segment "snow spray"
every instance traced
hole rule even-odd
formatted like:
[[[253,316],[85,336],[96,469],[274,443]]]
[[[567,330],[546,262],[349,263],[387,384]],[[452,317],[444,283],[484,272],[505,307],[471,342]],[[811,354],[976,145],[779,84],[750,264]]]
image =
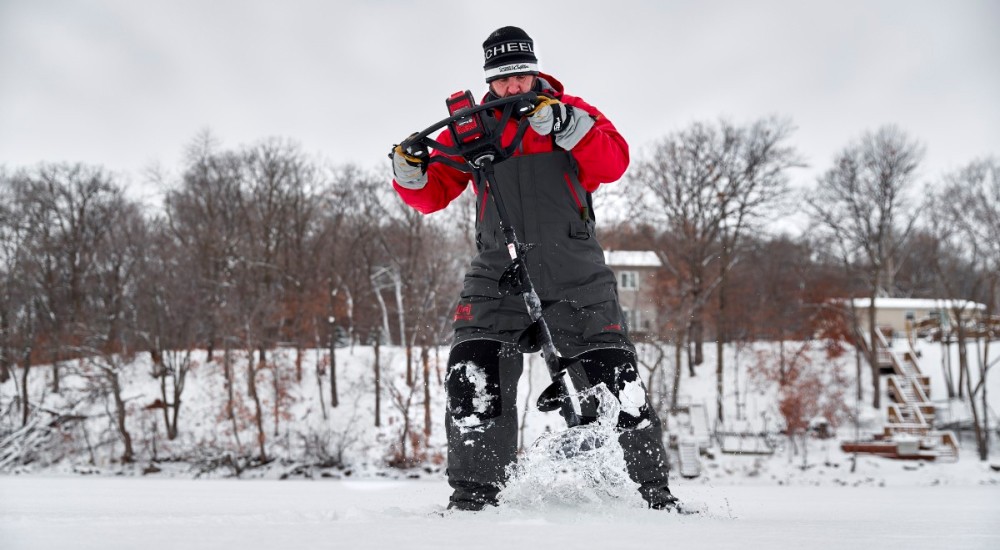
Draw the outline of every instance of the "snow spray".
[[[603,383],[577,395],[578,399],[595,398],[598,403],[598,419],[594,422],[555,432],[548,432],[539,437],[516,463],[508,468],[508,482],[498,496],[502,507],[531,510],[556,507],[619,508],[644,508],[645,504],[638,492],[638,485],[629,478],[616,424],[621,408],[617,400]]]

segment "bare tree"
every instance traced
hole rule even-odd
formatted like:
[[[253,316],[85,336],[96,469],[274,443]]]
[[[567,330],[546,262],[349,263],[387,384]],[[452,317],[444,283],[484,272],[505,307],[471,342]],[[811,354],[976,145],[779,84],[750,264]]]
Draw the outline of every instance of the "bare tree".
[[[137,325],[136,308],[139,274],[149,249],[146,223],[137,204],[127,201],[119,189],[101,210],[103,217],[94,221],[107,227],[95,244],[90,276],[82,282],[81,290],[85,295],[84,306],[87,319],[76,331],[82,337],[74,355],[85,357],[84,366],[79,372],[100,394],[110,399],[113,407],[109,412],[124,447],[121,462],[128,463],[135,459],[132,435],[128,428],[128,411],[123,393],[124,387],[123,376],[127,373],[137,348],[136,330]]]
[[[48,356],[53,368],[53,390],[58,392],[60,388],[59,362],[66,350],[78,348],[86,321],[87,279],[93,275],[95,252],[107,229],[108,209],[113,207],[122,192],[113,185],[111,176],[101,168],[75,164],[43,164],[32,170],[22,170],[9,179],[15,201],[31,233],[26,241],[25,253],[34,266],[25,273],[35,278],[30,282],[36,297],[35,305]]]
[[[240,160],[235,153],[217,151],[217,145],[210,134],[202,133],[188,148],[184,169],[179,187],[168,192],[164,202],[165,220],[167,228],[179,251],[189,258],[193,268],[187,275],[196,284],[198,296],[194,299],[200,311],[195,326],[198,341],[207,348],[207,360],[211,360],[217,340],[236,334],[233,328],[222,326],[226,311],[224,307],[230,294],[242,236],[236,208],[241,183]]]
[[[178,436],[180,411],[187,376],[196,363],[194,353],[204,332],[200,332],[199,320],[202,314],[203,287],[199,278],[190,275],[198,272],[197,256],[185,248],[182,242],[170,231],[164,220],[155,220],[150,238],[152,253],[146,256],[140,274],[140,286],[143,290],[136,299],[140,337],[152,360],[154,377],[159,379],[164,424],[168,439],[173,440]]]
[[[15,366],[20,363],[23,369],[20,382],[22,425],[27,424],[30,408],[27,390],[28,378],[32,358],[39,334],[36,301],[37,277],[32,271],[40,267],[29,253],[33,232],[25,213],[18,203],[18,198],[6,176],[0,172],[0,385],[10,379]]]
[[[865,133],[860,140],[850,144],[836,156],[833,166],[820,177],[816,187],[810,190],[805,200],[812,216],[820,227],[830,232],[844,262],[861,270],[865,275],[870,303],[868,310],[868,357],[873,379],[873,407],[880,408],[880,389],[876,345],[876,297],[892,294],[899,259],[914,227],[919,208],[912,205],[907,193],[913,185],[924,149],[896,126],[884,126],[876,131]]]
[[[714,293],[721,292],[718,319],[726,317],[725,277],[738,258],[733,252],[748,230],[771,210],[787,192],[787,170],[802,164],[794,148],[786,143],[794,130],[790,121],[766,117],[742,128],[724,120],[716,124],[697,123],[658,142],[648,157],[633,165],[629,189],[636,210],[633,217],[663,230],[664,234],[657,252],[677,286],[678,317],[686,320],[682,338],[676,345],[693,345],[694,357],[688,360],[689,375],[695,376],[694,366],[702,363],[703,324],[706,306]],[[723,355],[718,353],[717,375],[719,387],[718,416],[723,417],[721,394]]]
[[[355,336],[354,297],[362,295],[369,285],[369,277],[363,273],[365,263],[360,252],[366,248],[366,242],[371,239],[370,223],[363,214],[364,193],[359,194],[357,190],[369,187],[371,178],[354,165],[344,165],[331,170],[324,187],[320,192],[322,199],[322,206],[319,211],[319,228],[316,238],[318,285],[325,293],[326,344],[329,356],[330,391],[331,407],[336,408],[339,404],[337,362],[337,343],[342,330],[352,342]]]
[[[989,352],[991,339],[995,337],[992,322],[978,323],[970,306],[973,299],[987,302],[987,321],[995,305],[1000,276],[1000,196],[1000,162],[992,158],[973,162],[963,168],[945,176],[945,185],[934,198],[930,211],[931,229],[945,250],[935,258],[933,267],[941,288],[953,299],[951,313],[959,354],[959,398],[967,391],[980,460],[987,460],[989,452],[989,410],[986,395],[986,380],[990,369],[998,363],[995,359],[991,364]],[[986,338],[981,355],[977,354],[978,378],[974,387],[971,374],[966,342],[974,335],[978,342],[980,332]]]

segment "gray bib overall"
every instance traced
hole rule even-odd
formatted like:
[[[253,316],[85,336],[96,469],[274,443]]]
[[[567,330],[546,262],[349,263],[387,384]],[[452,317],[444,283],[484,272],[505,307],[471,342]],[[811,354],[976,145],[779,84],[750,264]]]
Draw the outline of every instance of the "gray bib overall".
[[[525,254],[526,265],[536,291],[545,307],[543,314],[552,334],[555,346],[563,356],[572,357],[593,349],[616,348],[634,352],[619,305],[614,274],[605,263],[603,250],[597,240],[588,195],[578,180],[576,169],[569,152],[556,152],[511,157],[495,165],[496,183],[520,242],[536,245]],[[455,344],[474,339],[490,339],[512,344],[531,322],[521,296],[501,297],[497,285],[500,276],[511,262],[492,197],[481,182],[476,182],[478,191],[476,232],[477,252],[465,277],[461,299],[454,316]]]

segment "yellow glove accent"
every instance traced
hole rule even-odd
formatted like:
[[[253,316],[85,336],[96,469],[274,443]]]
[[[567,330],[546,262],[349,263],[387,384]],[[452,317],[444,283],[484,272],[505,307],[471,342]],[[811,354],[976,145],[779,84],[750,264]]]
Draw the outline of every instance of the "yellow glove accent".
[[[405,159],[407,163],[413,166],[420,166],[426,163],[426,159],[419,158],[409,154],[403,149],[401,145],[396,145],[395,150],[394,148],[395,153],[401,156]]]
[[[560,101],[554,98],[544,95],[539,94],[538,96],[538,101],[534,109],[528,113],[529,115],[533,115],[538,111],[544,107],[549,106],[556,105],[560,103]]]

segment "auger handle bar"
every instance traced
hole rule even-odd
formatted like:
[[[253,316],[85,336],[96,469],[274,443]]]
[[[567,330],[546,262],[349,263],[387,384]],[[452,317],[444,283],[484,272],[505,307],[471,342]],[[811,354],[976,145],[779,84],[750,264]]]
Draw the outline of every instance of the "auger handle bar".
[[[452,115],[435,123],[421,131],[406,138],[400,145],[406,153],[419,159],[425,158],[428,165],[438,161],[464,172],[471,173],[476,169],[477,159],[485,155],[499,156],[505,158],[509,157],[519,144],[528,125],[526,115],[535,109],[539,99],[539,94],[529,92],[522,94],[505,97],[458,111]],[[471,142],[446,145],[431,136],[447,126],[457,123],[478,113],[487,113],[486,135]],[[503,129],[511,118],[516,116],[520,118],[518,131],[515,138],[508,148],[504,148],[501,143]],[[501,110],[501,116],[498,122],[490,116],[494,110]],[[460,157],[466,159],[466,163],[457,162],[452,157]],[[438,150],[442,155],[431,155],[429,150]]]

